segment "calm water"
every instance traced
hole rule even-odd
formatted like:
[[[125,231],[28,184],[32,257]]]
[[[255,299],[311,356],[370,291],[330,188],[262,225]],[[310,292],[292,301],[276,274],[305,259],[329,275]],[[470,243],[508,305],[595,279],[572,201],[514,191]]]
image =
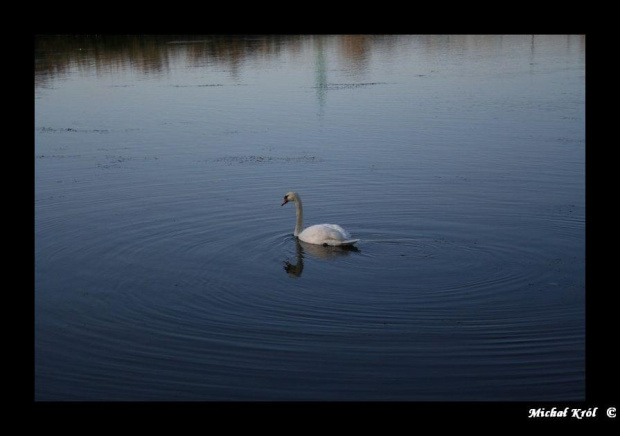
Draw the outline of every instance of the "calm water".
[[[190,37],[42,37],[35,43],[35,400],[343,400],[484,401],[583,400],[585,396],[585,38],[578,36],[396,36]],[[295,189],[304,200],[306,224],[337,223],[361,240],[356,251],[299,245],[292,234],[295,223],[294,206],[280,207],[284,193]]]

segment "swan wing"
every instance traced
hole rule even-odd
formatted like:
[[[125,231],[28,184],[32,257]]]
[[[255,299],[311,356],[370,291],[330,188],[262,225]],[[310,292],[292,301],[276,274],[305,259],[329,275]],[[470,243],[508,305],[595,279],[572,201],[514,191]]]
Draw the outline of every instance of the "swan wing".
[[[305,229],[298,235],[299,239],[305,242],[315,244],[335,246],[350,245],[354,244],[359,241],[352,239],[349,233],[339,225],[331,224],[317,224],[309,227]]]

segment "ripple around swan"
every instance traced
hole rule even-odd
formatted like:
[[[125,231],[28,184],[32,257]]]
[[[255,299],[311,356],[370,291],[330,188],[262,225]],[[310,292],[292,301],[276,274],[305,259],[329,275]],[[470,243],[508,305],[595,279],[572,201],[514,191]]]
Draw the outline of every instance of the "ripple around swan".
[[[475,304],[479,299],[486,298],[501,289],[508,289],[520,286],[533,278],[534,272],[525,265],[516,264],[512,257],[515,249],[496,245],[480,243],[474,240],[452,240],[441,238],[418,237],[420,238],[372,238],[364,239],[361,262],[365,265],[360,270],[363,275],[372,276],[379,275],[385,278],[385,286],[417,293],[423,299],[430,298],[430,302],[442,300],[452,305],[451,299],[458,299]]]
[[[46,319],[44,335],[38,335],[38,353],[54,353],[55,370],[38,369],[39,380],[46,380],[67,398],[92,398],[293,399],[373,397],[377,386],[360,378],[391,384],[385,398],[433,397],[433,392],[424,393],[424,380],[435,380],[418,356],[425,355],[436,360],[435,367],[457,374],[480,371],[480,361],[488,361],[487,374],[502,380],[517,372],[538,383],[552,384],[554,392],[566,385],[571,396],[580,377],[579,353],[573,352],[584,333],[564,320],[571,309],[573,318],[580,318],[579,305],[570,304],[582,294],[569,275],[569,262],[524,244],[511,244],[500,238],[469,238],[428,228],[409,238],[400,230],[386,231],[367,226],[345,200],[343,208],[334,211],[308,196],[308,216],[341,223],[362,240],[354,251],[298,244],[291,234],[295,212],[281,207],[273,195],[251,187],[248,202],[236,202],[217,189],[204,194],[200,183],[182,191],[173,179],[166,189],[146,198],[147,184],[123,191],[121,185],[101,186],[98,198],[85,201],[86,190],[73,189],[63,203],[41,201],[37,206],[37,282],[47,285],[37,291],[38,320]],[[536,217],[570,243],[582,222],[562,214]],[[560,366],[561,358],[573,369],[557,370],[554,379],[540,379],[546,368]],[[435,379],[436,394],[451,392],[460,379],[452,379],[449,387]],[[565,292],[564,305],[558,305],[557,291]],[[477,368],[468,367],[463,355],[476,362]],[[72,388],[70,392],[58,387],[59,379]],[[390,368],[378,377],[376,367]],[[458,369],[450,365],[455,359],[463,363]],[[329,386],[339,385],[340,393],[330,391]],[[337,200],[332,192],[325,203]],[[521,392],[522,386],[514,386],[512,392]],[[541,337],[540,330],[554,333]]]

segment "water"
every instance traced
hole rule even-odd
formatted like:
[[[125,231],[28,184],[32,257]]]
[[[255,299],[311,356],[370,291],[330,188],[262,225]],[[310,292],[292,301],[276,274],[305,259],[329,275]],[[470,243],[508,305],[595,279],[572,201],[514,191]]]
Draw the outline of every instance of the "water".
[[[585,398],[585,38],[581,36],[342,36],[40,37],[35,45],[35,400],[248,400],[565,401]],[[294,239],[295,207],[280,206],[284,194],[294,189],[303,197],[306,224],[339,223],[360,241],[354,251],[303,245]]]

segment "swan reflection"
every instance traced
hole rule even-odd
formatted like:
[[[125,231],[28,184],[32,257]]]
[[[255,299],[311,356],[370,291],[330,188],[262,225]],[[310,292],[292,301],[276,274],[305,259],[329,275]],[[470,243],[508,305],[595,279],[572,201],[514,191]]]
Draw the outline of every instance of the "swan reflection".
[[[289,276],[294,278],[301,276],[304,268],[304,258],[308,255],[315,258],[323,260],[332,260],[342,256],[347,256],[352,252],[360,252],[359,248],[352,246],[325,246],[306,243],[295,238],[296,248],[296,262],[292,263],[288,261],[284,261],[284,269]]]

